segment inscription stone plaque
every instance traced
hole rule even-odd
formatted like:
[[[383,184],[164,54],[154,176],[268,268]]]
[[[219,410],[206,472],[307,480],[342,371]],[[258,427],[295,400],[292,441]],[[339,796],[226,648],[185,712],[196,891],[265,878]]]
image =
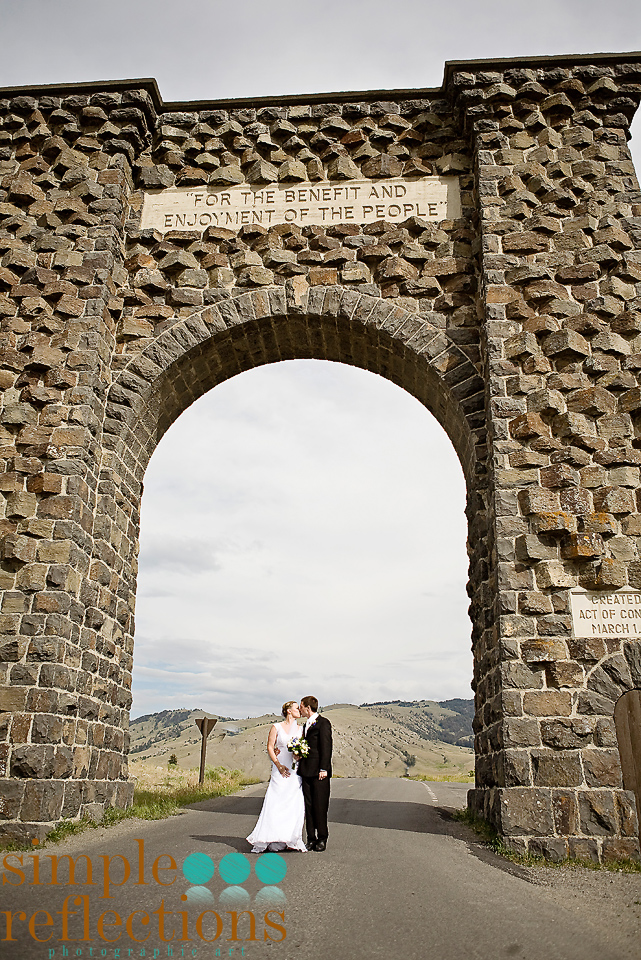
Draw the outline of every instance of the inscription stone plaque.
[[[243,226],[257,223],[268,228],[276,224],[291,223],[299,226],[354,222],[362,225],[380,220],[400,222],[413,216],[435,222],[461,217],[459,181],[457,177],[427,177],[417,180],[395,178],[384,180],[349,180],[341,182],[246,184],[227,186],[180,187],[145,193],[141,219],[141,229],[152,228],[162,233],[174,230],[191,230],[203,232],[209,227],[222,227],[236,231]]]
[[[624,590],[608,593],[592,591],[573,591],[570,595],[574,635],[585,638],[605,635],[641,638],[641,591],[633,590]]]

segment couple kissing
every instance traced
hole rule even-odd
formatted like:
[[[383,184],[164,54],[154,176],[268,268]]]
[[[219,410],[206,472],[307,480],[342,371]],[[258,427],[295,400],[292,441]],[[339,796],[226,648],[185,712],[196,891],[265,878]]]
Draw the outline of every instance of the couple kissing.
[[[247,839],[252,845],[252,853],[288,850],[323,852],[326,848],[328,837],[328,811],[330,794],[332,743],[332,730],[330,721],[318,712],[318,699],[307,695],[300,701],[287,701],[282,708],[283,720],[272,725],[268,736],[267,751],[272,762],[271,775],[261,811],[255,827]],[[303,825],[306,831],[306,843],[303,839]],[[298,721],[302,718],[302,728]]]

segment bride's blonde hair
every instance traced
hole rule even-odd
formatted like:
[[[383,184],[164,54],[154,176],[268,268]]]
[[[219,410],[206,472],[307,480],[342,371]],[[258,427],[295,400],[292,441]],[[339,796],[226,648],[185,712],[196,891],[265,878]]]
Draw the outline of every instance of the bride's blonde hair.
[[[288,711],[290,707],[297,703],[297,700],[292,700],[283,704],[282,709],[282,717],[286,719]]]

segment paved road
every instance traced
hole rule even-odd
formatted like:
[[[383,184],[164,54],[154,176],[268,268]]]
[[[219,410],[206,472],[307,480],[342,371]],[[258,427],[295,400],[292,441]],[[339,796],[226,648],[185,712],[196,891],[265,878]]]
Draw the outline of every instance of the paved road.
[[[335,779],[332,783],[329,848],[323,854],[286,853],[287,875],[267,897],[286,896],[285,905],[269,900],[259,909],[256,899],[267,896],[255,873],[242,885],[252,900],[244,906],[256,917],[255,941],[250,941],[250,915],[241,916],[234,936],[231,910],[243,908],[216,872],[204,889],[189,883],[180,870],[187,854],[207,853],[216,864],[229,852],[248,853],[245,837],[258,817],[265,785],[252,787],[232,797],[203,802],[169,820],[153,822],[128,821],[112,829],[92,832],[41,852],[39,886],[29,884],[30,870],[21,886],[3,885],[1,911],[13,911],[13,943],[6,940],[5,918],[0,912],[0,953],[4,960],[56,960],[65,956],[111,960],[225,957],[284,960],[489,960],[618,960],[635,954],[599,924],[599,916],[560,905],[527,879],[527,872],[494,856],[474,840],[467,830],[449,818],[448,812],[465,804],[466,785],[387,779]],[[48,854],[89,855],[95,886],[66,887],[66,870],[61,867],[57,886],[51,885]],[[102,857],[111,857],[110,870],[115,885],[123,876],[123,863],[116,855],[126,857],[132,869],[128,880],[104,897]],[[71,890],[68,908],[79,912],[68,921],[67,955],[61,942],[63,902]],[[117,911],[122,926],[106,926],[118,919],[110,913],[105,917],[104,938],[119,941],[111,946],[96,933],[98,917],[107,910]],[[215,909],[224,927],[216,941],[206,945],[196,931],[197,917],[207,909],[200,931],[212,941],[216,932]],[[160,939],[158,907],[163,899],[166,912],[164,938],[168,940],[175,925],[176,935],[170,945]],[[48,911],[53,925],[48,927],[46,913],[38,914],[31,932],[26,928],[33,912]],[[264,913],[272,907],[271,921],[279,927],[265,925]],[[85,903],[89,912],[88,935],[83,928]],[[163,871],[172,856],[179,869]],[[154,879],[153,862],[162,855]],[[130,936],[123,927],[131,916]],[[144,928],[144,911],[152,916]],[[88,899],[72,902],[79,893]],[[284,910],[284,922],[276,913]]]

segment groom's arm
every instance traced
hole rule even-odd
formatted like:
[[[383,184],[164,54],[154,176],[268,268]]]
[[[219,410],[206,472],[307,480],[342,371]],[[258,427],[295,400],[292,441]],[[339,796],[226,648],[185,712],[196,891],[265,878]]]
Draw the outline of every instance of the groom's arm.
[[[320,773],[327,775],[329,769],[331,764],[332,748],[332,732],[331,723],[327,720],[319,726],[319,759]]]

